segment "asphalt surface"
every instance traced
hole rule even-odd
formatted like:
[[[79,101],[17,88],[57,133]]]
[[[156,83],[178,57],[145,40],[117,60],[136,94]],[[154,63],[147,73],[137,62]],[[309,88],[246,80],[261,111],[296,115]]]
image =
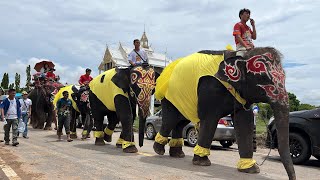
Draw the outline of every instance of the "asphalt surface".
[[[163,156],[156,155],[152,148],[153,141],[145,140],[145,145],[139,149],[139,153],[131,154],[123,153],[121,149],[115,147],[115,143],[120,133],[116,131],[113,137],[113,142],[104,146],[94,146],[94,138],[83,141],[79,139],[67,143],[65,135],[63,141],[57,141],[56,131],[33,130],[31,128],[29,132],[30,139],[19,138],[19,147],[5,146],[3,142],[0,145],[0,179],[81,179],[136,179],[140,180],[145,179],[167,179],[171,180],[190,179],[196,180],[215,179],[287,179],[286,173],[280,161],[276,150],[272,150],[270,158],[260,167],[261,171],[260,174],[249,174],[241,173],[236,170],[236,164],[239,158],[236,145],[234,145],[229,149],[222,148],[219,144],[214,142],[212,148],[210,158],[212,165],[208,167],[201,167],[192,165],[193,148],[185,146],[184,151],[187,157],[180,159],[172,158],[168,156],[168,147],[166,147],[166,154]],[[306,165],[300,166],[295,166],[297,179],[319,179],[320,175],[320,162],[313,157]],[[254,156],[258,163],[261,163],[268,153],[269,149],[258,149]],[[0,139],[3,139],[3,128],[0,126]],[[80,129],[78,129],[78,135],[80,135]],[[12,175],[10,168],[14,171]],[[136,135],[136,143],[138,139]]]

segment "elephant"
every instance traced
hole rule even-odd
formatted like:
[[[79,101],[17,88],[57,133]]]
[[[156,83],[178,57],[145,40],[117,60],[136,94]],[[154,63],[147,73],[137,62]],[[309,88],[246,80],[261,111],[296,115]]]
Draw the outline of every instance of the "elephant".
[[[46,130],[52,130],[51,126],[54,116],[54,112],[53,114],[54,107],[52,103],[53,92],[62,87],[62,85],[58,83],[54,84],[49,83],[37,86],[30,92],[28,96],[32,101],[32,107],[31,120],[30,124],[32,124],[32,127],[36,129],[40,129],[44,128]]]
[[[296,179],[295,172],[289,150],[288,123],[289,108],[288,95],[285,86],[285,74],[281,62],[282,55],[279,51],[271,47],[259,47],[249,51],[242,57],[236,56],[235,51],[220,51],[204,50],[174,61],[166,67],[158,79],[155,91],[156,99],[161,100],[162,108],[162,125],[160,131],[156,136],[153,148],[157,154],[162,155],[165,153],[165,146],[168,142],[168,136],[172,130],[172,137],[169,143],[170,148],[169,152],[169,156],[181,158],[185,156],[182,148],[183,144],[182,133],[183,127],[191,121],[200,125],[199,129],[198,142],[194,149],[194,156],[192,161],[194,165],[206,166],[210,166],[211,162],[208,158],[212,141],[219,119],[230,114],[234,122],[237,144],[238,144],[240,159],[237,165],[238,171],[248,173],[259,173],[260,170],[253,158],[253,131],[254,125],[253,114],[250,106],[254,103],[262,102],[270,104],[273,110],[278,134],[279,153],[283,164],[290,179]]]
[[[84,128],[82,134],[82,139],[86,139],[89,135],[91,131],[93,124],[89,101],[89,91],[88,87],[82,87],[75,85],[70,85],[60,89],[56,94],[54,98],[53,103],[55,105],[59,99],[63,97],[62,93],[65,91],[69,92],[69,98],[72,102],[71,116],[70,127],[70,136],[73,140],[77,138],[76,127],[76,119],[81,113],[82,119],[85,119],[84,123]]]
[[[116,143],[116,147],[122,147],[124,153],[134,153],[138,151],[134,143],[133,128],[133,122],[136,115],[136,104],[139,108],[139,147],[143,146],[144,130],[144,126],[146,118],[149,114],[149,109],[152,95],[154,91],[156,79],[159,75],[155,72],[153,68],[147,64],[131,67],[117,67],[107,71],[94,78],[89,84],[90,88],[89,97],[92,114],[94,118],[94,125],[96,129],[94,133],[95,139],[95,145],[105,145],[104,141],[111,142],[113,132],[117,123],[120,121],[122,125],[122,130],[120,137]],[[104,116],[108,116],[108,123],[107,127],[103,129],[103,124]]]

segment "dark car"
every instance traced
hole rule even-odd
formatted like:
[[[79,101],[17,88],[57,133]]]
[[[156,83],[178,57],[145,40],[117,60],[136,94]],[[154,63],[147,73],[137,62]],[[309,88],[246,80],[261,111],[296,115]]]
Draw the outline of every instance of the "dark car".
[[[222,146],[226,148],[231,146],[235,141],[235,134],[232,120],[230,116],[226,116],[226,117],[220,119],[218,123],[217,127],[213,140],[215,141],[219,141]],[[147,118],[146,123],[146,137],[151,140],[155,138],[155,136],[160,130],[162,123],[162,117],[161,110],[154,115]],[[193,146],[197,145],[197,141],[198,137],[197,132],[193,124],[190,122],[183,130],[183,138],[187,140],[188,145]]]
[[[289,137],[290,153],[294,164],[302,164],[310,159],[311,155],[320,160],[320,108],[317,109],[292,112],[290,112],[289,117]],[[269,122],[268,129],[269,129],[268,136],[266,143],[267,147],[276,148],[278,147],[274,118],[272,117]]]

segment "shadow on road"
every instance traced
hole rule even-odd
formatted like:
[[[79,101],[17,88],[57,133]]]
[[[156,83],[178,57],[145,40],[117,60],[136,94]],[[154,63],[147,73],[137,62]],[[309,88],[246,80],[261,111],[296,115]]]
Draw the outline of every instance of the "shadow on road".
[[[172,167],[170,168],[191,171],[190,173],[197,174],[197,176],[204,178],[211,178],[232,179],[259,179],[268,180],[271,178],[264,177],[258,174],[249,174],[241,173],[237,171],[236,167],[232,168],[230,167],[212,163],[212,165],[210,166],[196,166],[192,164],[192,158],[191,156],[187,156],[184,158],[179,159],[164,155],[165,156],[159,156],[147,157],[145,156],[140,158],[140,161],[146,163],[152,164],[157,166]],[[158,168],[161,169],[160,167]]]
[[[89,144],[79,144],[73,145],[74,147],[84,149],[95,151],[101,152],[101,154],[106,154],[116,156],[137,156],[140,154],[134,153],[124,153],[122,150],[122,148],[117,148],[115,145],[107,144],[103,146],[97,146],[91,143]]]
[[[312,159],[308,161],[305,164],[301,165],[294,165],[297,166],[302,166],[315,169],[319,169],[320,167],[320,160]],[[277,162],[281,163],[281,161],[280,156],[270,156],[267,160],[275,162]]]

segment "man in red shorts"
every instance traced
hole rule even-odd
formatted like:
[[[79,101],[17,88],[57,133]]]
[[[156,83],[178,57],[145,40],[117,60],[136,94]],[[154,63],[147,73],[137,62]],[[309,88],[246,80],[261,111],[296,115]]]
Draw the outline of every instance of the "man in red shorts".
[[[89,85],[90,81],[93,79],[90,75],[91,73],[91,69],[87,68],[86,70],[86,74],[80,76],[80,77],[79,81],[78,81],[81,86],[85,86]]]
[[[253,40],[256,40],[257,35],[256,34],[255,21],[252,19],[250,19],[250,10],[244,8],[239,11],[239,17],[241,21],[235,24],[233,32],[233,36],[235,36],[235,41],[236,45],[237,55],[242,56],[243,56],[245,52],[253,48],[254,48]],[[252,31],[250,28],[246,23],[249,19],[252,27]]]

